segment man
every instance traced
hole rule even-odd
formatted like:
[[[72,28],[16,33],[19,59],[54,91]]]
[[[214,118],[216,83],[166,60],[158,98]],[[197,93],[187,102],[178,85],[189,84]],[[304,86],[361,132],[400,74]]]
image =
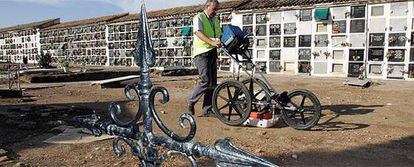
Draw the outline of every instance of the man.
[[[216,17],[216,12],[219,6],[219,2],[216,0],[207,0],[204,11],[198,14],[194,18],[194,46],[193,51],[194,61],[193,61],[198,70],[200,80],[192,94],[189,98],[188,103],[189,107],[189,111],[193,116],[195,112],[194,106],[199,100],[204,93],[204,98],[201,117],[205,117],[209,115],[212,111],[212,96],[214,89],[217,84],[217,54],[218,56],[217,48],[221,47],[221,43],[219,39],[221,35],[221,30],[219,21]]]

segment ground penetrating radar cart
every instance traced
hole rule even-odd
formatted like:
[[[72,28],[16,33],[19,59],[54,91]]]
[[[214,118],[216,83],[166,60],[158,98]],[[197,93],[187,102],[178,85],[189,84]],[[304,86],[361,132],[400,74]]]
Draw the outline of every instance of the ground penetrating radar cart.
[[[278,93],[253,61],[247,50],[249,43],[248,34],[240,30],[239,27],[229,25],[223,28],[223,35],[221,39],[224,45],[220,49],[222,54],[231,58],[235,63],[238,69],[233,80],[229,80],[222,83],[216,87],[213,96],[213,110],[219,120],[228,125],[233,126],[246,125],[264,127],[268,127],[273,126],[280,116],[286,124],[293,128],[300,130],[306,130],[311,128],[317,124],[321,116],[321,105],[317,97],[310,91],[302,89],[295,90],[289,92]],[[247,79],[241,81],[240,71],[244,71],[248,75]]]

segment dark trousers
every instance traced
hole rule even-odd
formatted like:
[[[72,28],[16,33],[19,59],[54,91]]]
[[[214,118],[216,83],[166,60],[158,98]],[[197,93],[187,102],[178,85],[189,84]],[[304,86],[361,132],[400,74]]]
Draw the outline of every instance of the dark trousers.
[[[204,94],[203,108],[202,110],[203,114],[204,114],[208,113],[211,109],[212,101],[212,96],[215,88],[217,84],[217,51],[218,50],[214,49],[206,53],[204,53],[195,57],[193,61],[198,70],[199,75],[199,79],[200,79],[195,88],[191,96],[189,97],[188,102],[189,105],[194,105],[199,101],[203,94]]]

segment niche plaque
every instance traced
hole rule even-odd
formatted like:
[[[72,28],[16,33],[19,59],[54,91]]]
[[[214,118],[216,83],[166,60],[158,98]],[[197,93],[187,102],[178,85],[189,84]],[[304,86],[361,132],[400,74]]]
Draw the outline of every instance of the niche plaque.
[[[389,36],[389,46],[405,46],[406,41],[407,39],[405,35],[405,33],[390,33]]]
[[[269,53],[269,59],[272,60],[280,60],[281,56],[281,54],[280,50],[270,50]]]
[[[369,48],[369,52],[368,59],[370,61],[383,61],[384,55],[384,49],[382,48],[371,48],[370,50]]]
[[[365,6],[351,6],[351,18],[364,18],[365,16]]]
[[[311,49],[299,49],[298,53],[299,55],[299,60],[311,60]]]
[[[290,35],[291,34],[296,34],[296,29],[297,31],[296,24],[297,23],[285,23],[284,26],[284,34]]]
[[[312,21],[312,10],[301,10],[300,13],[300,21]]]
[[[383,33],[372,33],[374,34],[370,34],[369,38],[370,46],[384,46],[385,44],[385,34]]]
[[[279,24],[271,24],[270,27],[270,35],[281,35],[281,25]]]
[[[365,31],[365,20],[351,20],[350,32],[353,33],[364,33]]]
[[[296,47],[296,37],[284,37],[284,47]]]
[[[389,49],[387,54],[386,56],[388,57],[388,61],[391,62],[404,62],[405,58],[405,50],[403,49]]]
[[[332,24],[332,32],[333,34],[346,33],[346,21],[334,21]]]
[[[316,35],[315,38],[315,46],[318,47],[327,47],[329,42],[328,37],[328,35]]]
[[[281,44],[281,37],[270,37],[269,40],[269,44],[271,48],[279,48]]]
[[[364,50],[362,49],[358,49],[354,50],[349,50],[349,61],[364,61]]]
[[[311,47],[311,43],[313,42],[311,42],[312,36],[310,35],[300,35],[299,38],[299,47]]]

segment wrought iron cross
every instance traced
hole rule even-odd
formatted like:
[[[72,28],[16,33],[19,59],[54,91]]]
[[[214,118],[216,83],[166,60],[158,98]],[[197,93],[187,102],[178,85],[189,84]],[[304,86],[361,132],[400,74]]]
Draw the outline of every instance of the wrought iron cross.
[[[193,117],[185,112],[179,119],[181,128],[184,128],[184,121],[189,121],[190,129],[186,136],[181,136],[177,134],[164,125],[157,113],[154,103],[155,97],[158,92],[164,96],[161,102],[165,104],[169,101],[169,94],[166,88],[162,87],[153,87],[149,76],[150,72],[150,67],[153,67],[155,63],[155,54],[151,42],[148,25],[145,4],[142,3],[139,23],[140,27],[138,34],[136,49],[134,53],[135,63],[141,67],[140,81],[133,88],[138,92],[140,106],[136,115],[133,119],[128,122],[121,121],[118,116],[122,111],[120,106],[115,103],[110,104],[109,111],[111,118],[109,122],[102,121],[101,117],[96,113],[89,116],[80,116],[75,118],[78,122],[92,131],[94,135],[99,136],[104,133],[117,136],[113,140],[113,149],[117,156],[121,156],[125,153],[125,149],[118,144],[124,142],[130,146],[133,154],[141,161],[141,165],[150,167],[159,166],[169,157],[176,155],[185,157],[190,161],[192,166],[197,166],[196,158],[204,156],[214,159],[217,166],[261,166],[265,167],[276,166],[270,162],[242,150],[232,145],[228,139],[218,140],[214,145],[206,146],[198,142],[190,142],[194,137],[196,133],[196,123]],[[153,134],[153,129],[152,124],[154,120],[157,125],[168,137],[157,136]],[[159,155],[156,147],[163,147],[169,150],[166,154]],[[143,117],[143,130],[141,131],[136,123]]]

